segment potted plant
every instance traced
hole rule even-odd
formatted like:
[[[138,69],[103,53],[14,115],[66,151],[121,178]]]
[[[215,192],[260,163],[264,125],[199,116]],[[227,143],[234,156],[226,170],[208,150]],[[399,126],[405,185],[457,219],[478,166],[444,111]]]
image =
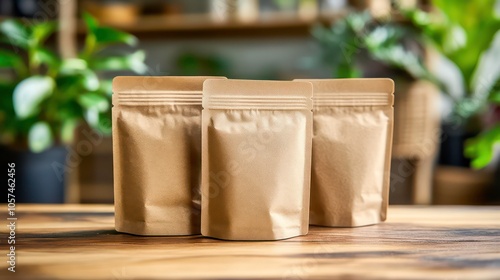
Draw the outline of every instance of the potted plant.
[[[45,22],[29,25],[17,19],[8,19],[0,22],[0,34],[3,46],[0,50],[0,68],[3,68],[0,77],[0,139],[5,161],[16,163],[16,197],[18,202],[46,202],[59,203],[64,201],[64,174],[66,174],[69,146],[73,143],[75,130],[80,123],[86,123],[99,134],[110,134],[111,81],[100,77],[106,71],[127,70],[143,74],[147,69],[144,63],[145,55],[143,51],[127,52],[120,54],[109,54],[109,47],[116,44],[136,45],[137,39],[129,34],[111,28],[99,26],[98,22],[86,13],[84,17],[87,31],[83,48],[76,58],[63,58],[47,47],[46,41],[56,30],[57,22]]]
[[[465,138],[479,133],[483,128],[478,118],[493,104],[498,102],[498,90],[494,90],[500,78],[500,68],[497,62],[500,55],[500,18],[495,11],[495,0],[479,1],[456,1],[452,3],[448,1],[434,0],[433,4],[435,8],[433,12],[426,12],[419,10],[402,11],[404,15],[420,32],[430,48],[444,60],[449,67],[450,72],[456,74],[452,77],[439,77],[444,85],[442,89],[452,104],[452,112],[446,119],[445,130],[450,133],[449,138],[459,137],[456,143],[459,147],[451,146],[456,142],[444,143],[449,145],[443,149],[452,149],[449,154],[456,154],[458,150],[462,153]],[[477,159],[472,162],[473,167],[484,167],[487,161],[482,160],[471,151],[469,155]],[[468,162],[458,160],[450,161],[444,159],[446,164],[462,166],[468,166]],[[492,123],[491,130],[496,131],[496,125]]]
[[[404,16],[417,28],[431,50],[435,52],[441,61],[446,61],[441,65],[450,65],[445,69],[437,69],[436,77],[445,85],[442,89],[448,98],[452,108],[451,112],[445,119],[443,126],[444,135],[441,147],[440,163],[453,166],[466,167],[470,164],[473,168],[480,169],[487,166],[493,158],[495,145],[500,142],[500,126],[498,114],[498,105],[500,101],[499,87],[500,75],[500,18],[495,8],[496,1],[492,0],[478,1],[457,1],[433,0],[434,10],[430,12],[418,10],[403,11]],[[482,181],[488,174],[475,172],[465,168],[454,168],[454,172],[470,174],[470,177],[476,176],[478,181]],[[454,75],[443,76],[438,73],[446,73]],[[470,163],[464,155],[470,158]]]

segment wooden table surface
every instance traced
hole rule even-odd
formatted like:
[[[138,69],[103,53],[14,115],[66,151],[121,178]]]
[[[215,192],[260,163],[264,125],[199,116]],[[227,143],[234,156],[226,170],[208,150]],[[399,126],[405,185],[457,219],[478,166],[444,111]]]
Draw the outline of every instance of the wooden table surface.
[[[267,242],[241,242],[216,240],[199,236],[175,237],[140,237],[114,232],[113,206],[105,205],[18,205],[16,211],[17,220],[16,239],[16,273],[7,271],[6,244],[8,229],[5,225],[1,227],[0,279],[261,279],[329,279],[336,278],[359,279],[377,278],[400,279],[500,279],[500,207],[390,207],[388,221],[379,225],[348,229],[338,229],[319,227],[311,227],[309,235],[281,241]],[[3,220],[6,225],[7,206],[3,204],[0,211]]]

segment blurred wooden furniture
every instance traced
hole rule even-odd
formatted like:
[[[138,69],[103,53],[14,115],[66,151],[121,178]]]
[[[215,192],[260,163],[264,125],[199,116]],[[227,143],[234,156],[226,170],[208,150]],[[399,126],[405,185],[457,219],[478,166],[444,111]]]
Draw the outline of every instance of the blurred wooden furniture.
[[[393,157],[410,161],[412,168],[414,168],[413,172],[409,172],[409,176],[412,176],[412,200],[414,204],[431,204],[432,200],[432,183],[434,162],[439,144],[440,128],[440,115],[438,106],[439,98],[439,90],[431,83],[424,81],[416,81],[409,83],[402,81],[397,81],[395,97],[395,117],[393,147]],[[407,174],[395,174],[401,176]]]
[[[166,37],[171,38],[177,37],[186,38],[208,38],[221,37],[225,38],[278,37],[294,36],[305,37],[310,36],[310,30],[313,25],[319,22],[325,23],[329,23],[342,18],[348,13],[345,11],[339,11],[334,13],[326,14],[312,18],[303,19],[285,14],[275,13],[264,18],[248,22],[239,20],[216,21],[210,14],[194,14],[162,15],[148,15],[139,17],[135,22],[121,23],[106,23],[106,25],[131,33],[140,38],[157,38],[162,39]],[[86,30],[82,24],[78,27],[78,32],[83,34]]]
[[[77,175],[78,189],[78,201],[73,201],[69,203],[113,203],[113,166],[112,141],[110,136],[101,135],[96,142],[91,153],[85,156],[82,156]],[[76,139],[79,140],[86,139],[85,134],[81,132],[85,130],[89,133],[93,131],[90,127],[82,126],[78,132]]]
[[[337,278],[360,279],[498,279],[500,275],[500,207],[438,207],[390,206],[387,222],[378,225],[356,228],[339,228],[311,227],[309,235],[281,241],[267,242],[244,242],[224,241],[196,236],[174,237],[143,237],[117,233],[114,229],[113,209],[112,205],[18,205],[16,215],[19,227],[16,233],[16,253],[18,260],[15,273],[8,272],[6,261],[0,262],[0,279],[7,279],[265,279],[332,279]],[[2,226],[0,230],[2,240],[7,240],[8,227]],[[7,205],[0,205],[1,213],[5,221]]]

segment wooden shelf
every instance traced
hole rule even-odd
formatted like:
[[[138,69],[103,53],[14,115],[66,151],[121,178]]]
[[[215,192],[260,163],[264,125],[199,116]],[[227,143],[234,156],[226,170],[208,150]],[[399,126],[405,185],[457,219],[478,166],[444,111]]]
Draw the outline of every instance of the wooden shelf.
[[[103,25],[113,27],[123,31],[128,32],[140,37],[147,36],[166,37],[211,37],[218,36],[237,37],[260,36],[285,36],[296,35],[305,36],[309,35],[311,26],[318,22],[325,23],[329,23],[339,19],[345,16],[347,12],[339,12],[326,15],[322,15],[311,19],[302,19],[295,15],[287,14],[268,14],[255,21],[250,22],[246,22],[235,20],[226,21],[222,22],[213,20],[209,15],[187,15],[165,16],[144,16],[140,18],[135,22],[125,23],[102,22]],[[85,28],[81,22],[78,30],[80,34],[84,34]]]

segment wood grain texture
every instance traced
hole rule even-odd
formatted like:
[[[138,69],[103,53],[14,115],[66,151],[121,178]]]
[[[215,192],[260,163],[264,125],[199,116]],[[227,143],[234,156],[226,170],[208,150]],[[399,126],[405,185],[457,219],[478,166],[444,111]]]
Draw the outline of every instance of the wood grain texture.
[[[198,236],[176,237],[140,237],[114,232],[113,206],[101,205],[64,205],[56,206],[18,205],[17,213],[18,221],[16,252],[17,258],[16,273],[7,272],[6,255],[7,226],[0,227],[3,260],[0,263],[0,279],[261,279],[331,279],[336,278],[359,279],[500,279],[500,207],[390,207],[388,221],[379,225],[348,229],[336,229],[320,227],[311,227],[309,235],[282,241],[266,242],[238,242],[222,241]],[[6,225],[6,207],[3,203],[0,207],[1,218]]]

